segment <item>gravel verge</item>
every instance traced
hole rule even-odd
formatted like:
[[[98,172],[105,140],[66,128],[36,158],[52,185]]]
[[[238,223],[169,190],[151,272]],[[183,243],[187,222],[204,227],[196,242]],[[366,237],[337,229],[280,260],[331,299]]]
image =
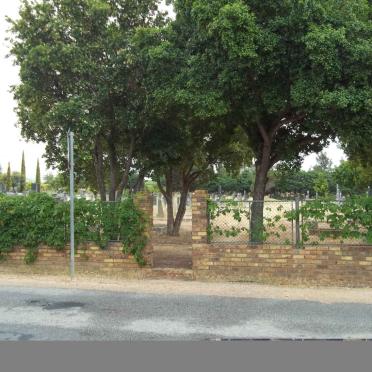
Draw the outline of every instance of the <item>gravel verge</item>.
[[[114,278],[92,274],[86,275],[78,275],[72,280],[66,275],[16,274],[0,273],[0,285],[45,288],[63,288],[97,290],[137,293],[146,293],[168,295],[199,295],[229,297],[240,298],[258,298],[290,300],[303,300],[320,302],[325,303],[359,303],[372,304],[372,288],[318,287],[299,287],[277,286],[247,283],[211,282],[182,281],[162,280],[134,280],[119,278]]]

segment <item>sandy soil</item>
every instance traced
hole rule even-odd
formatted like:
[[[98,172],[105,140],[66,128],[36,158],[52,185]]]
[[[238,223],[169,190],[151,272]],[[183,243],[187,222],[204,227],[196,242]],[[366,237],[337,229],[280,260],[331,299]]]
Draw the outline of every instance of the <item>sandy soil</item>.
[[[87,275],[78,275],[73,281],[66,275],[53,276],[40,275],[8,274],[0,273],[0,286],[20,286],[46,288],[54,287],[59,288],[84,289],[157,294],[194,295],[203,295],[229,297],[252,298],[264,298],[290,300],[301,300],[316,301],[326,303],[372,303],[372,288],[365,289],[326,287],[309,288],[301,287],[274,286],[257,284],[243,283],[219,283],[195,282],[163,280],[133,280],[105,277],[91,274]]]

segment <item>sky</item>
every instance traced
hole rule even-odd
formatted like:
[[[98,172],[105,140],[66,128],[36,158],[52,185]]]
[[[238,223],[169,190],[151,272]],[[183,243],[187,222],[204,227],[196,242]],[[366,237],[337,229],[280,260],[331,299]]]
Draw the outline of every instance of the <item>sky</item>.
[[[8,26],[4,16],[10,16],[12,19],[17,17],[20,1],[18,0],[1,0],[0,11],[0,116],[0,165],[4,173],[9,162],[13,171],[20,171],[21,163],[22,151],[26,152],[25,153],[27,177],[30,181],[35,179],[36,167],[37,159],[40,159],[40,165],[42,178],[46,174],[53,171],[47,169],[43,158],[44,150],[44,145],[28,142],[21,138],[20,129],[16,127],[17,121],[17,117],[14,111],[16,104],[9,90],[12,85],[19,83],[18,71],[18,67],[14,65],[12,60],[6,57],[9,51],[9,46],[5,39]],[[327,154],[331,159],[334,165],[338,165],[342,159],[346,158],[343,152],[338,148],[337,144],[333,143],[325,150]],[[307,170],[314,166],[316,161],[316,154],[312,154],[304,159],[303,168]]]

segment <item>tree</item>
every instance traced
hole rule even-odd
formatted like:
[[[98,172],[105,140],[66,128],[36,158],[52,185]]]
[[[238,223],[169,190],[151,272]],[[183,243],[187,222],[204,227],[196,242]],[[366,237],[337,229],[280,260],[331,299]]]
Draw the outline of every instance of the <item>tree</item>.
[[[10,163],[8,163],[7,173],[6,178],[6,191],[9,192],[11,191],[13,185],[11,173]]]
[[[66,191],[67,189],[67,184],[68,182],[64,175],[60,173],[56,175],[50,174],[46,174],[44,177],[44,185],[48,190],[57,191],[63,190]]]
[[[370,114],[372,42],[371,38],[370,5],[367,0],[354,0],[341,3],[335,0],[302,1],[242,0],[175,0],[178,30],[184,33],[188,52],[185,85],[179,95],[182,102],[186,102],[198,117],[219,120],[229,125],[238,125],[246,132],[250,142],[249,147],[254,151],[256,172],[254,188],[251,224],[251,242],[261,242],[263,229],[263,203],[268,172],[278,162],[300,162],[303,156],[312,152],[319,152],[329,141],[337,136],[348,136],[352,133],[361,133],[361,122],[368,122]]]
[[[318,172],[318,173],[314,181],[314,189],[318,196],[326,197],[328,195],[329,189],[328,181],[325,173],[323,172]]]
[[[314,166],[314,170],[328,171],[331,170],[331,169],[333,165],[331,159],[327,156],[325,152],[321,151],[323,152],[319,153],[316,159],[316,165]]]
[[[41,177],[40,170],[39,159],[37,159],[36,175],[35,180],[37,191],[40,192],[41,188]]]
[[[244,140],[245,134],[239,133],[233,128],[228,129],[233,133],[228,133],[225,127],[211,121],[201,119],[194,116],[187,106],[177,101],[177,95],[183,84],[179,81],[186,62],[184,54],[183,41],[171,26],[165,28],[139,29],[132,41],[133,47],[134,65],[142,66],[142,89],[147,92],[147,100],[144,112],[144,118],[146,124],[141,141],[140,152],[140,157],[146,168],[152,171],[152,176],[167,203],[167,235],[178,235],[186,209],[187,196],[196,181],[211,171],[214,165],[220,162],[234,166],[238,163],[240,167],[246,157],[247,151],[243,156],[238,146],[239,142]],[[175,214],[172,195],[176,190],[180,192],[180,203]]]
[[[220,191],[220,190],[225,193],[242,193],[246,192],[249,193],[253,184],[254,176],[254,170],[250,168],[245,169],[241,172],[234,172],[228,171],[223,167],[218,169],[217,173],[211,175],[207,178],[207,182],[199,183],[197,187],[206,188],[209,193],[216,193]]]
[[[365,193],[369,185],[372,185],[372,170],[362,166],[360,163],[353,161],[343,161],[335,170],[335,181],[340,185],[341,191],[345,194],[358,194]]]
[[[280,194],[287,193],[291,193],[299,195],[305,195],[309,192],[312,197],[315,193],[314,187],[314,183],[316,176],[316,172],[312,171],[280,169],[276,169],[273,173],[273,178],[275,186],[275,192]]]
[[[14,95],[18,103],[17,112],[23,136],[34,141],[46,143],[46,164],[55,166],[61,173],[67,170],[66,153],[66,135],[69,129],[74,130],[76,147],[76,174],[99,191],[102,200],[106,199],[107,190],[110,200],[119,199],[127,186],[130,172],[135,165],[135,154],[144,125],[142,110],[147,95],[141,89],[141,66],[132,64],[131,39],[136,28],[164,24],[164,15],[158,11],[158,0],[142,0],[134,2],[130,0],[51,0],[33,1],[23,0],[18,20],[11,20],[12,46],[11,52],[20,68],[21,84],[14,88]]]
[[[22,194],[25,190],[26,186],[26,170],[25,163],[24,150],[22,153],[21,174],[20,185],[20,190],[19,190]]]

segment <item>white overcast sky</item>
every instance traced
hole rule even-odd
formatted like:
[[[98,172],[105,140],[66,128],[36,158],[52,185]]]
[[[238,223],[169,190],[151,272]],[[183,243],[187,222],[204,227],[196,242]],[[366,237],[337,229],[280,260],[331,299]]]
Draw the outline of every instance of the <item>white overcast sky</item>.
[[[6,57],[8,50],[8,46],[5,40],[8,25],[4,18],[7,15],[13,18],[17,17],[20,2],[17,0],[1,0],[0,5],[0,69],[1,73],[0,86],[0,160],[0,164],[4,173],[9,161],[13,170],[20,171],[22,151],[24,150],[26,160],[27,178],[32,180],[35,176],[36,164],[38,157],[40,161],[42,176],[48,172],[43,159],[44,148],[43,144],[28,143],[23,140],[20,134],[20,130],[16,128],[17,118],[14,109],[16,104],[9,90],[11,85],[15,84],[19,81],[18,74],[18,68],[12,64],[12,60]],[[345,156],[335,143],[325,150],[328,155],[332,160],[335,165],[339,164],[340,160],[345,158]],[[306,158],[303,165],[304,169],[310,169],[315,163],[316,153]]]

